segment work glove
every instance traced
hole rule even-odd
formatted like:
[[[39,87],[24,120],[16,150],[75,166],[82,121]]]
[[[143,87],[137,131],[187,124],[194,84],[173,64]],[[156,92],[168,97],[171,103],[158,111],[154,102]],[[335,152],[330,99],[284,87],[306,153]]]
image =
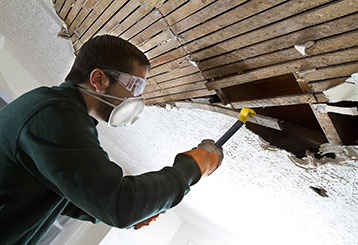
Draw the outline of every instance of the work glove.
[[[133,228],[136,230],[144,227],[149,225],[149,224],[157,219],[161,213],[165,213],[166,212],[162,212],[149,218],[145,220],[134,225]]]
[[[195,160],[195,161],[199,167],[201,172],[202,177],[203,176],[208,176],[211,174],[220,166],[223,159],[223,149],[216,146],[214,141],[209,139],[205,139],[199,144],[197,148],[192,149],[191,151],[185,152],[183,153],[190,156]]]

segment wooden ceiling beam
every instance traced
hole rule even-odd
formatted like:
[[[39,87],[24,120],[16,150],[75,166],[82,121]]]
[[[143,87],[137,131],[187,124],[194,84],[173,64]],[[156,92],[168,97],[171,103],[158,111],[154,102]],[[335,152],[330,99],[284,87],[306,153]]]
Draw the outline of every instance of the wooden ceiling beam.
[[[313,112],[322,129],[326,136],[329,142],[329,143],[339,145],[343,144],[336,129],[335,128],[333,123],[331,119],[329,118],[328,113],[322,112],[319,110],[320,104],[314,104],[310,105]]]

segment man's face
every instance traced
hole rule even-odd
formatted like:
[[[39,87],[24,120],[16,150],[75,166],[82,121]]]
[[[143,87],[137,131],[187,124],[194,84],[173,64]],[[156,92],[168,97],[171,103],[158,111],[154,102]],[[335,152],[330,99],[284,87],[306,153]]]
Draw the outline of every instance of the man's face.
[[[115,83],[109,83],[109,87],[105,90],[105,94],[111,95],[123,98],[127,98],[134,97],[132,93],[128,91],[118,82],[113,82]],[[113,109],[114,108],[104,103],[100,103],[97,109],[97,114],[99,118],[100,119],[106,122],[108,122],[111,113]],[[133,62],[133,63],[131,75],[139,77],[146,79],[148,71],[148,67],[146,66],[141,65],[136,61]],[[123,101],[114,99],[107,98],[103,98],[114,105],[118,105]]]

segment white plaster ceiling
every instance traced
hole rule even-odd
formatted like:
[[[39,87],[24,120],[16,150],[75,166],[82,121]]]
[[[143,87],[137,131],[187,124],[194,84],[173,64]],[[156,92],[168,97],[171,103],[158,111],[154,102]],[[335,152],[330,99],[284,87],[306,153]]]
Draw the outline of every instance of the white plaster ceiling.
[[[52,6],[52,0],[0,0],[0,32],[5,36],[6,40],[5,46],[28,71],[36,78],[39,83],[49,85],[56,85],[63,81],[64,77],[68,73],[73,61],[74,57],[71,44],[69,41],[57,37],[57,33],[59,32],[62,25],[61,21],[57,16]]]
[[[311,171],[303,170],[291,163],[285,151],[269,151],[260,147],[261,142],[257,136],[243,128],[224,146],[225,156],[222,166],[211,176],[200,181],[185,198],[183,203],[175,209],[186,221],[211,232],[225,232],[234,233],[243,244],[357,244],[358,238],[358,180],[357,165],[343,166],[328,164]],[[234,123],[235,119],[208,111],[181,109],[166,110],[162,108],[148,107],[136,124],[126,128],[108,128],[102,122],[99,126],[100,141],[113,159],[129,174],[138,174],[149,171],[158,170],[165,166],[171,165],[176,154],[195,147],[202,139],[208,138],[217,139]],[[73,59],[70,42],[56,37],[61,25],[52,10],[50,0],[1,0],[0,5],[0,32],[11,41],[12,51],[26,68],[43,84],[57,84],[61,82],[71,66]],[[314,193],[308,186],[319,186],[326,189],[329,197],[323,198]]]
[[[358,236],[355,231],[358,227],[358,180],[358,161],[349,166],[342,166],[334,164],[328,164],[320,167],[316,170],[304,170],[293,164],[288,157],[288,153],[282,150],[272,151],[263,149],[259,137],[243,127],[224,147],[225,156],[222,166],[211,176],[201,180],[184,199],[176,210],[186,221],[211,232],[217,229],[237,235],[241,244],[356,244]],[[139,121],[127,128],[109,128],[103,123],[99,124],[100,139],[103,146],[114,160],[131,174],[136,174],[159,169],[165,166],[171,165],[176,154],[195,147],[202,139],[209,138],[216,140],[234,123],[236,119],[223,115],[203,110],[175,109],[168,110],[155,107],[147,107]],[[311,190],[309,186],[322,187],[326,190],[329,197],[325,198],[318,195]]]

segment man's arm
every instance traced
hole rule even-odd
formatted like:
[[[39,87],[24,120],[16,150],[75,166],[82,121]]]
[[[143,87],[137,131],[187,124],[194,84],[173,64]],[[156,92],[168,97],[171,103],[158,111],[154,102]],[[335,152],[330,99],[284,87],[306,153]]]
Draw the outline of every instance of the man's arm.
[[[84,221],[90,221],[93,223],[98,223],[99,221],[99,220],[93,217],[79,208],[77,206],[70,202],[66,207],[61,214],[72,218]]]
[[[178,155],[175,161],[174,167],[166,167],[159,171],[147,173],[137,176],[124,176],[121,168],[110,160],[99,144],[92,120],[80,110],[75,108],[67,102],[55,104],[44,108],[33,116],[25,125],[18,138],[18,147],[30,162],[19,162],[30,166],[23,166],[28,170],[45,185],[67,199],[90,215],[112,226],[123,228],[129,227],[149,217],[166,210],[178,204],[189,190],[190,186],[198,181],[200,177],[200,169],[189,155],[182,154]]]

